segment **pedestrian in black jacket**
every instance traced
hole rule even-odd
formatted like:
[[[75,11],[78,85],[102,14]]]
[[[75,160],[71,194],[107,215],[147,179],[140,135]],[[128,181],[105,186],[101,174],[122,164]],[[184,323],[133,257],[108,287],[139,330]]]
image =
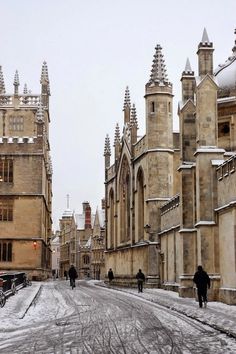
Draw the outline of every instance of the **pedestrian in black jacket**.
[[[139,269],[139,271],[136,275],[137,282],[138,286],[138,292],[143,292],[143,284],[145,280],[145,276],[141,269]]]
[[[108,275],[109,283],[112,283],[110,282],[114,279],[114,275],[111,267],[108,272]]]
[[[208,306],[207,305],[207,288],[210,288],[210,279],[206,271],[203,270],[202,265],[201,267],[199,264],[198,269],[194,276],[193,281],[196,285],[197,287],[198,299],[199,303],[199,307],[202,308],[202,305],[204,301],[204,307]]]
[[[72,290],[75,286],[75,280],[78,276],[77,272],[74,266],[75,265],[71,265],[71,266],[68,273],[69,275],[70,281],[70,285],[72,286]]]

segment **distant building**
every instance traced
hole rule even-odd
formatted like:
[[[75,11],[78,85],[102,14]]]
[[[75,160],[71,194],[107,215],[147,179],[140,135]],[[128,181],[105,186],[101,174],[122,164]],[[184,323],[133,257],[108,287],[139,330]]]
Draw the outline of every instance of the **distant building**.
[[[60,272],[61,276],[64,276],[64,272],[69,270],[70,266],[72,264],[76,267],[78,274],[79,278],[82,279],[91,275],[91,242],[93,229],[92,228],[92,224],[94,221],[94,214],[91,214],[91,208],[89,202],[82,202],[83,209],[82,214],[74,213],[67,207],[60,220],[60,229],[59,233],[60,245]]]
[[[77,262],[78,260],[77,266],[78,274],[80,279],[91,276],[91,246],[93,230],[92,226],[94,222],[94,214],[91,213],[91,208],[89,202],[85,201],[82,205],[83,206],[83,210],[82,214],[75,214],[77,229],[76,234],[78,251],[77,254]]]
[[[72,263],[76,268],[78,267],[77,254],[77,243],[76,226],[74,214],[71,210],[67,207],[62,216],[59,222],[60,229],[58,233],[60,242],[60,274],[63,278],[66,270],[67,273]]]
[[[236,305],[236,133],[236,40],[231,54],[224,64],[220,64],[214,72],[213,67],[213,46],[205,29],[197,50],[198,60],[198,74],[195,76],[188,59],[181,77],[182,89],[182,97],[178,110],[180,122],[180,134],[172,132],[173,119],[172,104],[173,98],[172,85],[167,76],[161,45],[156,46],[150,78],[145,86],[146,124],[146,134],[141,137],[137,135],[138,126],[135,107],[131,103],[128,87],[125,92],[124,109],[124,123],[121,137],[118,125],[115,130],[114,149],[114,163],[110,164],[111,153],[109,136],[106,137],[104,153],[105,161],[106,231],[106,268],[112,268],[116,275],[115,282],[129,285],[135,281],[135,274],[140,267],[146,275],[147,286],[155,286],[178,291],[180,296],[194,297],[193,284],[193,276],[198,265],[202,265],[211,277],[211,286],[208,299],[221,301]]]
[[[6,94],[2,69],[0,65],[0,269],[4,270],[25,271],[33,279],[46,279],[51,273],[51,264],[50,241],[52,233],[52,220],[51,216],[52,202],[52,168],[50,156],[49,131],[50,116],[49,111],[49,103],[50,89],[47,64],[43,62],[41,77],[41,94],[33,94],[24,86],[23,92],[19,91],[20,82],[18,72],[16,71],[13,84],[14,88],[14,94]]]
[[[61,276],[60,271],[60,241],[59,236],[57,231],[56,234],[52,237],[51,242],[51,248],[52,254],[51,252],[52,262],[51,260],[52,268],[52,276],[54,276],[57,278]]]
[[[100,279],[104,279],[106,274],[105,263],[105,253],[104,255],[105,247],[105,202],[106,201],[102,200],[102,209],[97,208],[94,220],[92,237],[91,244],[91,272],[92,272],[91,276],[95,279],[100,280]]]

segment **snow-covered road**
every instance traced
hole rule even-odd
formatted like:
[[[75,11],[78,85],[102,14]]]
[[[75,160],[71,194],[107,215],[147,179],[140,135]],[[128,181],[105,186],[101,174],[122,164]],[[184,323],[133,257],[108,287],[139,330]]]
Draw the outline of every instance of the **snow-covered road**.
[[[0,353],[5,354],[12,353],[39,353],[43,354],[50,353],[62,354],[67,353],[119,354],[176,353],[236,353],[236,341],[217,331],[176,312],[149,301],[141,297],[107,288],[99,287],[92,282],[84,282],[80,281],[78,286],[72,291],[67,281],[52,281],[39,284],[35,283],[32,287],[22,289],[13,297],[8,299],[6,306],[0,310],[1,319],[0,328]]]

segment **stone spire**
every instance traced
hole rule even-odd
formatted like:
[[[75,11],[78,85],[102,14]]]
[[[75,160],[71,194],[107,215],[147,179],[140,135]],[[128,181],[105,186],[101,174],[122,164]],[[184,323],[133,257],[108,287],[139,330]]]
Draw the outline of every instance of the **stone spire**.
[[[213,43],[209,41],[209,38],[207,33],[206,28],[204,28],[202,37],[201,41],[198,46],[198,52],[197,50],[198,58],[198,66],[199,76],[203,78],[206,74],[213,75],[213,51],[214,51],[213,47]]]
[[[18,71],[16,70],[14,78],[14,83],[13,81],[14,89],[14,94],[17,95],[18,95],[19,87],[20,83],[19,82],[19,78]]]
[[[165,62],[164,57],[162,53],[162,47],[158,44],[155,49],[156,51],[154,55],[154,57],[151,72],[150,79],[148,84],[150,85],[151,84],[155,85],[156,84],[161,85],[159,84],[165,85],[169,85],[170,83],[167,76]]]
[[[117,122],[115,130],[114,142],[114,146],[115,148],[116,144],[120,144],[120,130],[119,125]]]
[[[194,72],[191,67],[189,59],[187,57],[186,64],[184,71],[183,70],[181,79],[182,85],[182,100],[184,104],[188,99],[194,99],[195,81]]]
[[[131,110],[131,118],[130,122],[131,134],[131,143],[132,145],[137,142],[137,137],[138,123],[137,121],[136,108],[134,103]]]
[[[206,28],[204,28],[202,38],[201,43],[209,44],[210,43],[209,38],[207,33]]]
[[[107,156],[111,156],[110,140],[108,133],[105,138],[104,154],[105,158]]]
[[[24,85],[23,94],[26,94],[24,95],[28,94],[28,90],[26,82]]]
[[[48,73],[48,69],[46,61],[44,61],[42,67],[40,83],[41,83],[41,87],[42,103],[44,107],[48,107],[49,102],[50,90],[50,86]]]
[[[130,110],[131,106],[130,97],[129,88],[127,85],[125,92],[124,104],[123,108],[124,114],[124,124],[129,123],[130,119]]]
[[[5,86],[3,74],[2,70],[2,66],[0,66],[0,94],[5,94]]]
[[[113,147],[114,145],[115,156],[115,160],[118,160],[119,159],[120,151],[120,130],[118,122],[116,125],[115,132],[114,140],[114,144]]]
[[[48,69],[46,61],[44,61],[42,66],[41,77],[40,83],[42,84],[47,83],[45,84],[49,84],[49,82]]]
[[[131,109],[131,117],[130,122],[131,126],[136,126],[136,128],[138,128],[138,124],[136,110],[135,104],[134,103]]]
[[[124,109],[129,108],[131,107],[130,96],[129,88],[127,85],[126,87],[124,100],[124,104],[123,109],[126,110]]]
[[[41,100],[40,100],[36,114],[37,123],[38,122],[43,122],[44,120],[44,110]]]
[[[107,179],[107,170],[110,166],[110,158],[111,154],[110,141],[108,134],[107,133],[105,140],[104,152],[105,162],[105,179]]]
[[[191,74],[191,76],[194,72],[192,70],[190,63],[189,58],[187,58],[186,63],[186,64],[184,72],[186,74]]]

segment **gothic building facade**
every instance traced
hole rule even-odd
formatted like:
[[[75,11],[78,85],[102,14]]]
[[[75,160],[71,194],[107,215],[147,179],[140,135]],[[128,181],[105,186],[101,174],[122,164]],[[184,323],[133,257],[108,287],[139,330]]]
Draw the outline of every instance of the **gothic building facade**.
[[[47,65],[44,61],[42,68],[41,79],[41,93],[36,95],[27,90],[26,84],[23,93],[19,93],[19,78],[17,70],[14,79],[14,94],[6,94],[3,72],[0,66],[0,269],[4,270],[25,271],[34,279],[44,279],[49,276],[51,264],[50,244],[52,219],[51,218],[52,184],[52,169],[50,156],[49,133],[50,116],[49,111],[49,103],[50,89]]]
[[[236,135],[235,131],[236,109],[236,44],[233,48],[233,53],[224,64],[213,70],[213,47],[205,29],[197,50],[198,60],[198,74],[195,76],[188,59],[181,78],[182,86],[182,98],[178,110],[180,125],[180,134],[172,132],[172,86],[167,77],[163,55],[160,46],[156,47],[150,78],[145,87],[146,123],[146,134],[139,139],[137,135],[138,126],[135,109],[131,104],[128,89],[126,89],[124,105],[124,126],[121,138],[118,125],[115,130],[114,149],[115,162],[110,164],[111,151],[109,136],[105,141],[105,184],[106,206],[106,266],[113,269],[116,275],[116,282],[133,283],[137,269],[142,268],[147,277],[147,285],[177,290],[181,296],[194,296],[192,279],[197,266],[201,264],[208,272],[212,280],[210,299],[220,300],[231,304],[236,303],[236,221],[235,217],[236,185],[236,156]]]

